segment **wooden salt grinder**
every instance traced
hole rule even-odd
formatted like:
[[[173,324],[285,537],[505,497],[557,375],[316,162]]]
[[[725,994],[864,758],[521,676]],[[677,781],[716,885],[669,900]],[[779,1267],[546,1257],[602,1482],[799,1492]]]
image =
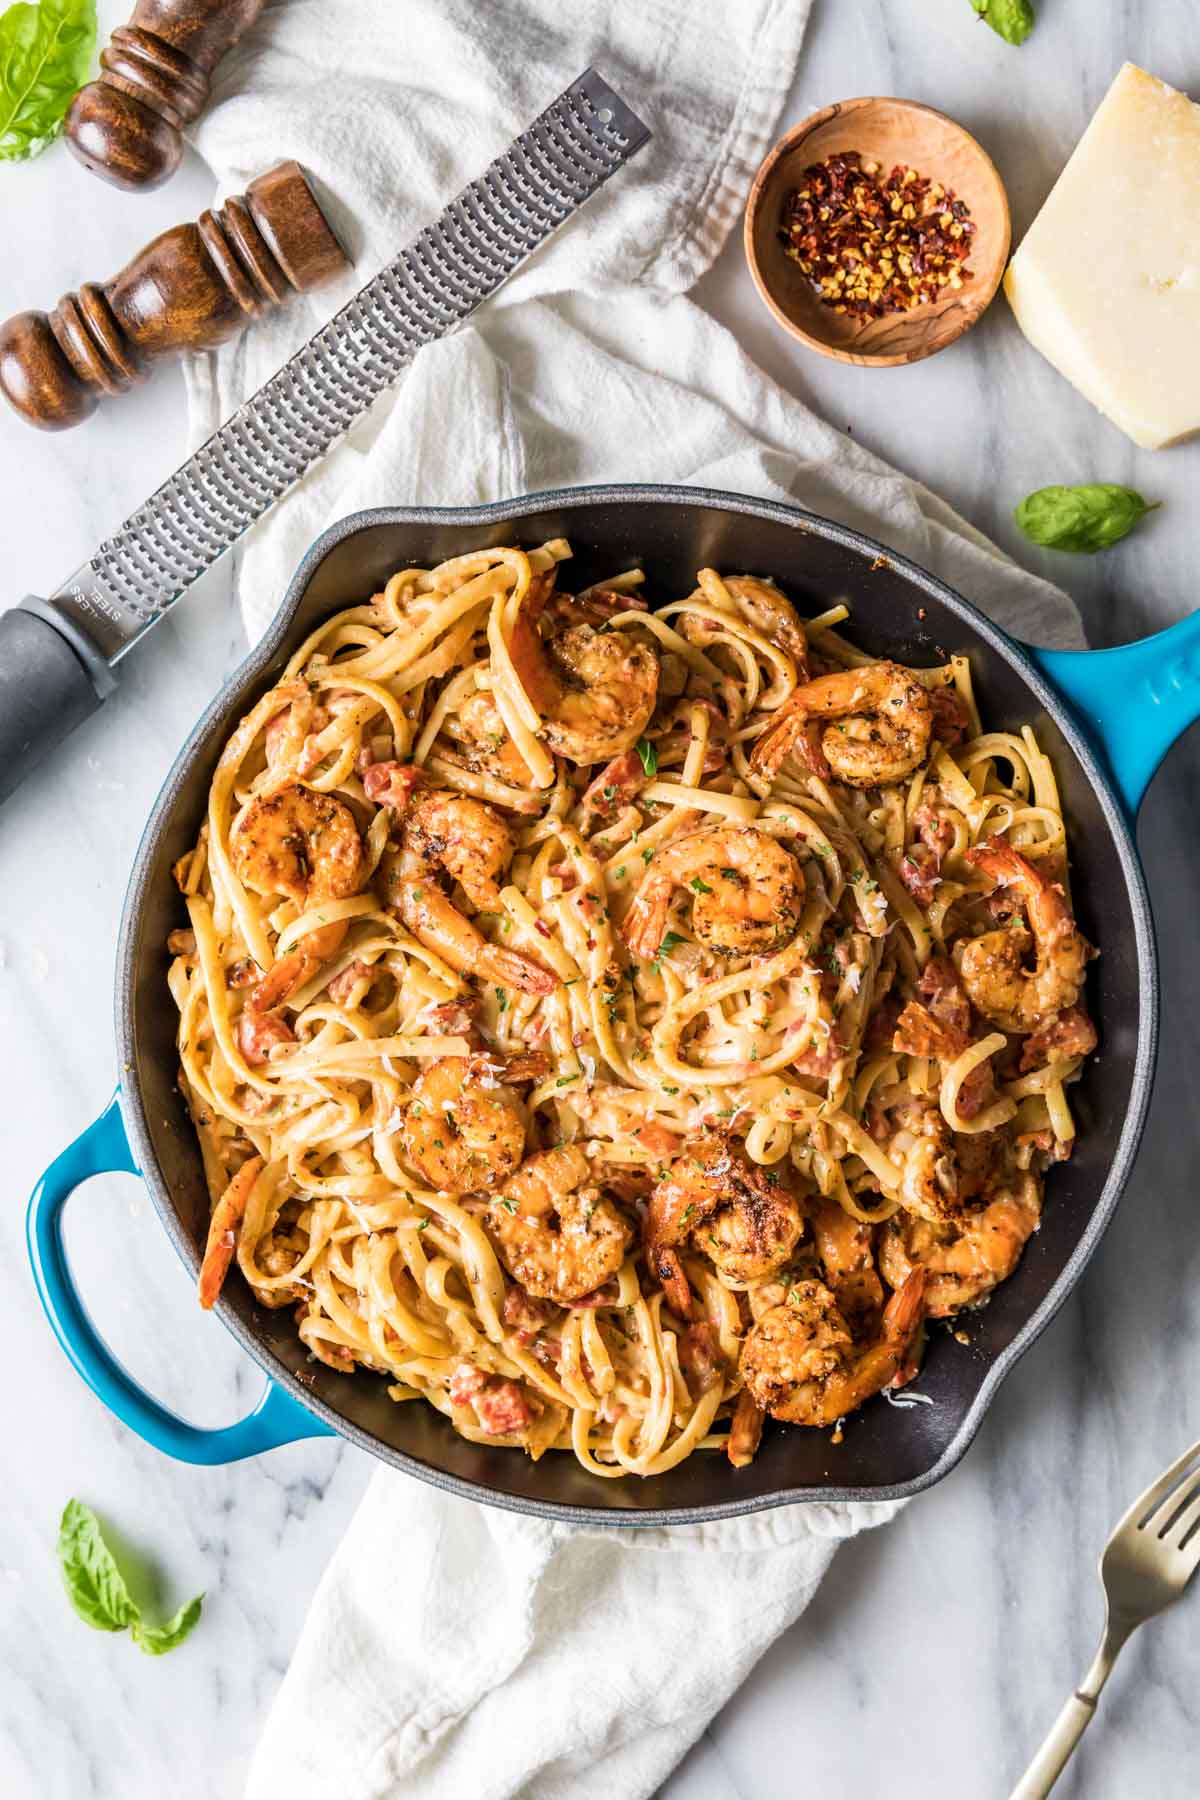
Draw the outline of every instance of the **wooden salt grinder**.
[[[182,127],[197,118],[208,100],[210,75],[223,56],[257,18],[266,0],[138,0],[129,24],[118,28],[101,56],[101,76],[77,92],[66,118],[65,135],[75,155],[89,169],[118,186],[132,189],[157,187],[175,172],[183,152]]]
[[[46,429],[65,429],[89,417],[102,397],[123,391],[142,378],[157,359],[188,350],[210,349],[237,335],[252,318],[287,299],[292,292],[309,290],[348,267],[348,262],[297,163],[289,160],[254,180],[243,197],[231,197],[218,212],[206,211],[197,222],[174,227],[153,240],[113,280],[68,294],[50,314],[30,311],[13,316],[0,329],[0,391],[28,422]]]

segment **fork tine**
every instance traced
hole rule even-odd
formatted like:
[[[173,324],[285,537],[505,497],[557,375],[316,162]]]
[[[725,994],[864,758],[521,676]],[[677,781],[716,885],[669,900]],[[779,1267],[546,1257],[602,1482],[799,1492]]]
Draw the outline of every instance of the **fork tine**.
[[[1189,1491],[1186,1504],[1173,1517],[1160,1535],[1169,1548],[1183,1549],[1200,1519],[1200,1480],[1196,1480]]]
[[[1153,1535],[1160,1540],[1176,1539],[1179,1534],[1176,1528],[1181,1516],[1200,1495],[1200,1469],[1196,1469],[1184,1478],[1158,1509],[1148,1530],[1153,1530]]]
[[[1169,1503],[1172,1494],[1200,1455],[1200,1442],[1196,1442],[1171,1466],[1132,1505],[1116,1530],[1131,1523],[1141,1530],[1150,1525],[1159,1513],[1164,1503]]]

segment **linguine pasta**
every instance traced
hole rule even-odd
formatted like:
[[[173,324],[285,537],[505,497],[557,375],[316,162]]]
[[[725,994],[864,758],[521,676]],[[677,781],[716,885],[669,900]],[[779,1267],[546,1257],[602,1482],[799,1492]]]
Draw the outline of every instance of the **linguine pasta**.
[[[923,1322],[981,1303],[1015,1265],[1040,1213],[1042,1170],[1074,1142],[1068,1089],[1096,1038],[1080,1000],[1087,949],[1070,914],[1064,829],[1054,774],[1033,733],[983,730],[964,658],[920,670],[871,660],[843,634],[843,605],[804,622],[777,586],[702,569],[689,596],[647,606],[641,569],[568,597],[558,584],[570,547],[559,539],[531,550],[497,547],[398,572],[369,603],[345,609],[314,630],[227,741],[196,846],[175,868],[189,921],[170,937],[182,1087],[196,1125],[214,1208],[200,1291],[210,1306],[234,1262],[262,1306],[291,1308],[309,1353],[339,1372],[375,1371],[395,1401],[432,1403],[467,1438],[529,1451],[570,1450],[594,1476],[657,1475],[703,1447],[749,1461],[766,1415],[823,1427],[917,1367]]]

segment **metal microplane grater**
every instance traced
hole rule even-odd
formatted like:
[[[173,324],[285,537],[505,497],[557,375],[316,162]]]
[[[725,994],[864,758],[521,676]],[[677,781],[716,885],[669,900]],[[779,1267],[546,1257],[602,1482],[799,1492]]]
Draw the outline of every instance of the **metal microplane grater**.
[[[47,600],[30,598],[0,618],[0,800],[13,790],[24,773],[113,690],[112,668],[162,613],[302,476],[398,376],[417,351],[460,325],[650,138],[648,128],[594,70],[589,68],[407,247],[262,387]]]

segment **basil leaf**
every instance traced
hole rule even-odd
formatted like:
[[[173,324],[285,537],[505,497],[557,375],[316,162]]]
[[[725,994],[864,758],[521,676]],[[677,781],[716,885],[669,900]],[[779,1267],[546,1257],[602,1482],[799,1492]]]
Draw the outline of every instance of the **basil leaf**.
[[[1147,512],[1154,510],[1159,503],[1149,503],[1135,490],[1111,483],[1087,483],[1070,486],[1051,485],[1032,492],[1014,509],[1015,522],[1031,541],[1041,546],[1067,552],[1090,554],[1109,547],[1124,538]]]
[[[156,1656],[167,1653],[185,1640],[200,1618],[204,1595],[198,1595],[179,1609],[173,1617],[160,1627],[144,1627],[139,1621],[133,1625],[132,1636],[145,1653]]]
[[[124,1629],[138,1620],[138,1610],[104,1540],[95,1514],[80,1501],[73,1499],[67,1503],[60,1523],[57,1550],[61,1572],[71,1604],[82,1619],[95,1629],[113,1632]]]
[[[644,737],[639,739],[635,747],[642,763],[644,772],[647,777],[653,777],[657,771],[658,763],[656,746]]]
[[[998,35],[1008,43],[1014,45],[1021,45],[1032,31],[1035,21],[1035,16],[1031,0],[969,0],[974,9]]]
[[[78,1615],[94,1629],[115,1632],[129,1628],[132,1638],[147,1654],[162,1655],[182,1643],[194,1628],[202,1611],[203,1595],[197,1596],[180,1608],[175,1615],[162,1626],[146,1626],[104,1538],[96,1515],[83,1503],[74,1498],[67,1503],[60,1523],[57,1552],[67,1594]]]
[[[87,77],[95,48],[96,32],[95,0],[39,0],[33,5],[22,0],[0,15],[0,160],[19,160],[35,156],[60,132],[71,99]]]

